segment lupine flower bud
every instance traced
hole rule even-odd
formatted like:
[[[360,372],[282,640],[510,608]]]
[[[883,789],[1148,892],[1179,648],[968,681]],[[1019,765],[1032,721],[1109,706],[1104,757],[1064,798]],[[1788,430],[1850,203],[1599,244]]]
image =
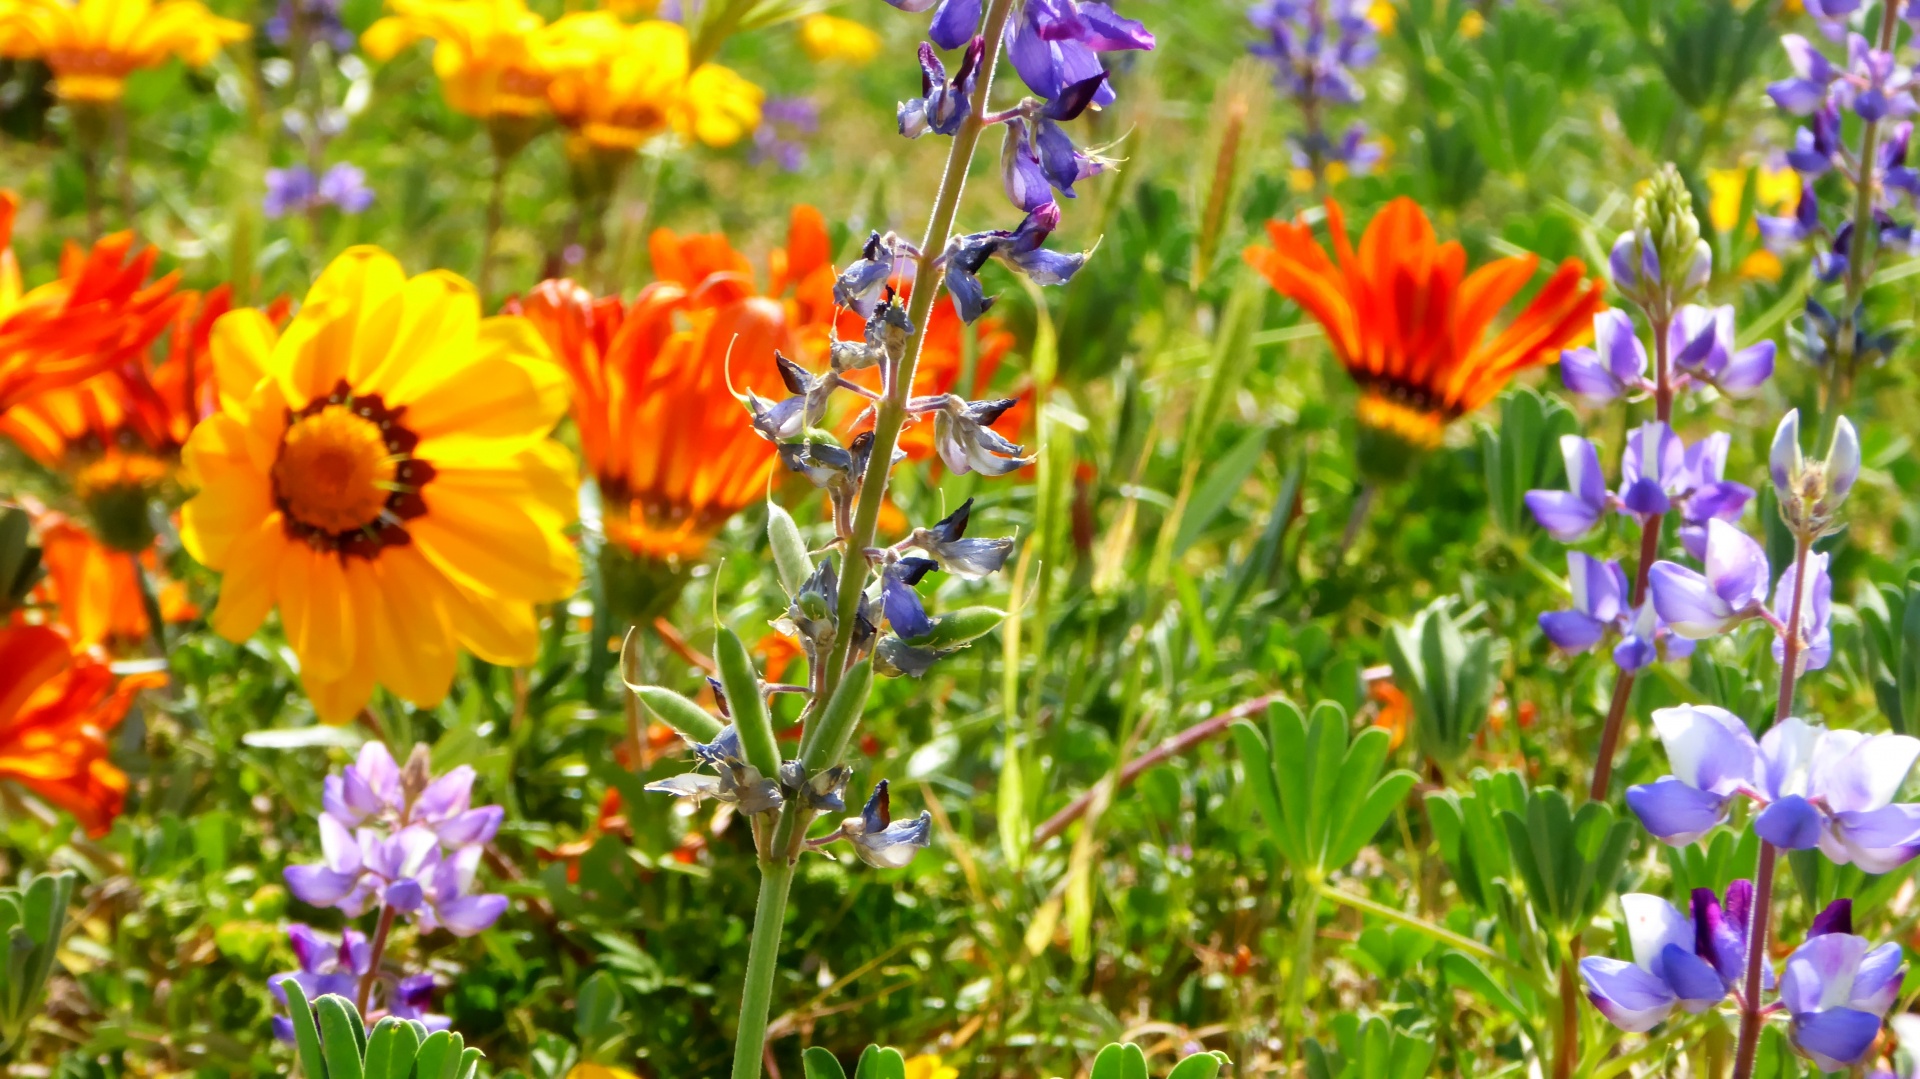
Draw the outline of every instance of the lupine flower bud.
[[[1642,308],[1665,317],[1704,287],[1711,274],[1711,251],[1702,237],[1690,194],[1677,170],[1669,163],[1653,176],[1646,192],[1634,202],[1634,231],[1622,235],[1611,252],[1610,267],[1618,289]]]
[[[1857,479],[1861,466],[1861,453],[1856,430],[1844,416],[1838,419],[1827,458],[1810,463],[1800,450],[1798,409],[1789,411],[1777,429],[1769,455],[1769,473],[1777,493],[1782,519],[1797,536],[1811,539],[1833,532],[1836,514]]]

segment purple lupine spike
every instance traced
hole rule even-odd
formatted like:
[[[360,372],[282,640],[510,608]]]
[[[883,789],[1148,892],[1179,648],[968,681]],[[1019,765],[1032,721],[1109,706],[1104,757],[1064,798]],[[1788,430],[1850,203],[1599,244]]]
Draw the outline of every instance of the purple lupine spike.
[[[1801,648],[1796,661],[1796,675],[1824,668],[1831,657],[1832,639],[1830,624],[1832,582],[1828,572],[1829,554],[1817,551],[1808,557],[1808,588],[1802,599],[1799,633]],[[1792,618],[1792,605],[1798,579],[1798,565],[1789,565],[1778,580],[1773,599],[1773,614],[1784,624]],[[1772,647],[1776,662],[1784,662],[1785,641],[1777,634]]]
[[[1627,583],[1624,573],[1617,562],[1598,560],[1582,552],[1570,551],[1568,555],[1568,580],[1573,599],[1573,608],[1543,613],[1539,619],[1540,628],[1556,648],[1571,653],[1585,652],[1598,644],[1610,630],[1618,631],[1625,623]]]
[[[1687,845],[1725,821],[1733,798],[1743,792],[1758,790],[1764,782],[1765,769],[1760,748],[1742,721],[1724,709],[1706,705],[1659,709],[1652,714],[1655,728],[1668,753],[1670,774],[1652,784],[1629,787],[1626,802],[1652,835],[1673,846]]]
[[[1696,934],[1696,951],[1714,967],[1730,991],[1737,991],[1744,979],[1747,960],[1748,936],[1754,891],[1752,880],[1739,879],[1728,883],[1724,906],[1711,888],[1695,888],[1691,904]],[[1762,965],[1763,989],[1771,991],[1774,987],[1774,972],[1769,962]]]
[[[1677,500],[1682,520],[1679,536],[1691,556],[1704,560],[1706,555],[1707,522],[1716,519],[1729,523],[1736,523],[1755,494],[1749,486],[1723,479],[1730,437],[1723,432],[1716,432],[1688,447],[1684,456],[1681,484],[1682,492]]]
[[[1841,72],[1804,35],[1788,34],[1782,37],[1781,42],[1788,55],[1794,74],[1793,78],[1774,82],[1767,87],[1767,93],[1780,108],[1797,115],[1806,115],[1815,111],[1826,101],[1829,90],[1841,76]]]
[[[1780,983],[1780,1002],[1790,1017],[1789,1037],[1794,1047],[1824,1071],[1842,1072],[1863,1061],[1878,1036],[1883,1016],[1897,997],[1905,969],[1900,945],[1890,943],[1874,949],[1865,938],[1845,933],[1826,933],[1810,938],[1788,958]]]
[[[1665,513],[1672,505],[1672,495],[1679,492],[1684,481],[1685,447],[1667,424],[1651,420],[1629,434],[1623,453],[1619,492],[1621,507],[1645,524],[1655,515]]]
[[[1685,374],[1714,386],[1730,397],[1740,398],[1750,396],[1773,374],[1777,346],[1769,339],[1742,349],[1736,347],[1733,309],[1731,305],[1712,307],[1686,305],[1679,310],[1669,332],[1670,350],[1675,368]]]

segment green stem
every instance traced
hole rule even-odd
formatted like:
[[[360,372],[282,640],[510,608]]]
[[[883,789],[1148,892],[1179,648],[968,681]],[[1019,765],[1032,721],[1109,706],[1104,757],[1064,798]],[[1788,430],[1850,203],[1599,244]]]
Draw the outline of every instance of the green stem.
[[[1480,942],[1368,898],[1331,885],[1322,885],[1318,892],[1325,898],[1422,934],[1440,943],[1471,956],[1524,974],[1529,973],[1507,956]]]
[[[991,0],[981,33],[988,45],[971,110],[954,137],[917,261],[908,311],[913,330],[889,393],[877,408],[869,466],[862,481],[853,529],[844,549],[847,561],[841,571],[836,625],[853,627],[871,566],[864,564],[866,550],[872,547],[895,448],[906,417],[906,408],[928,328],[932,307],[940,290],[941,270],[937,262],[951,235],[968,172],[985,124],[1004,28],[1011,12],[1013,0]],[[853,633],[842,631],[837,636],[824,671],[822,691],[830,697],[848,667]],[[857,574],[852,564],[856,558],[863,561]]]
[[[1317,936],[1317,917],[1322,890],[1319,881],[1309,879],[1302,882],[1298,909],[1295,913],[1296,944],[1293,965],[1290,971],[1287,997],[1290,1026],[1294,1034],[1292,1039],[1294,1060],[1303,1060],[1302,1051],[1308,1026],[1306,1015],[1308,978]]]
[[[780,813],[772,848],[773,858],[760,861],[761,878],[731,1073],[732,1079],[760,1079],[770,1007],[786,908],[795,868],[789,849],[797,824],[795,806],[791,802]]]

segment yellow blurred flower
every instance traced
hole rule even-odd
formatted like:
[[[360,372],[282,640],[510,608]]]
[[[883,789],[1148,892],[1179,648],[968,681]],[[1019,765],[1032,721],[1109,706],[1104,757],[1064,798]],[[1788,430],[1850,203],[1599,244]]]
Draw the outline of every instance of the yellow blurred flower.
[[[1754,206],[1759,210],[1777,213],[1796,202],[1801,190],[1801,180],[1792,169],[1761,167],[1757,169],[1740,167],[1731,169],[1707,169],[1706,176],[1709,192],[1709,218],[1713,228],[1721,232],[1731,232],[1738,227],[1742,199],[1749,173],[1754,174]]]
[[[567,408],[568,380],[531,324],[512,315],[482,320],[478,296],[465,280],[440,270],[408,279],[396,259],[375,247],[354,247],[340,255],[319,278],[283,334],[258,310],[235,310],[215,325],[211,351],[222,409],[197,426],[185,450],[185,479],[199,491],[182,509],[181,538],[190,555],[225,576],[211,626],[233,642],[252,636],[275,607],[318,715],[331,723],[348,721],[369,701],[376,682],[421,707],[436,704],[449,688],[460,647],[500,666],[530,663],[540,645],[534,606],[570,596],[578,577],[577,556],[563,532],[575,514],[576,470],[572,455],[548,434]]]
[[[1781,278],[1784,268],[1779,258],[1773,252],[1760,248],[1747,255],[1741,262],[1737,269],[1737,274],[1740,278],[1776,282]]]
[[[905,1059],[905,1079],[957,1079],[959,1073],[957,1069],[943,1064],[939,1056],[931,1054],[924,1054]]]
[[[633,1072],[618,1068],[594,1063],[581,1063],[575,1065],[568,1073],[567,1079],[639,1079]]]
[[[824,14],[815,14],[803,20],[800,27],[801,48],[814,60],[822,62],[837,61],[863,66],[877,57],[883,41],[876,32],[859,22]]]
[[[1485,32],[1487,21],[1484,15],[1476,9],[1470,9],[1459,19],[1458,30],[1461,36],[1470,40],[1479,38]]]
[[[584,148],[631,152],[669,128],[714,147],[739,141],[758,124],[764,92],[729,69],[708,63],[690,71],[690,45],[686,30],[678,24],[656,20],[627,25],[611,12],[595,11],[564,15],[538,37],[534,55],[554,73],[547,94],[554,114]]]
[[[1367,10],[1367,18],[1381,34],[1392,34],[1397,22],[1397,10],[1389,0],[1374,0]]]
[[[394,14],[373,24],[362,37],[362,45],[374,58],[386,60],[419,39],[434,40],[433,63],[449,105],[460,112],[483,120],[532,118],[545,114],[548,74],[530,51],[535,38],[546,26],[544,18],[526,7],[524,0],[391,0],[389,6]]]
[[[0,0],[0,56],[43,60],[53,71],[56,94],[71,103],[111,103],[123,97],[125,79],[135,70],[159,66],[175,56],[195,67],[208,64],[224,45],[247,40],[252,32],[246,24],[216,16],[196,0],[83,0]]]

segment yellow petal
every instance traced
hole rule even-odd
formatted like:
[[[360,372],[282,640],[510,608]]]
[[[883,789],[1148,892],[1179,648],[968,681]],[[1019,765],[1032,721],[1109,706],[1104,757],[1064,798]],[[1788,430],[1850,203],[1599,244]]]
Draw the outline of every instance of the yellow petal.
[[[289,362],[279,376],[288,404],[297,410],[312,399],[329,395],[356,364],[356,349],[379,349],[383,354],[400,316],[399,298],[406,279],[398,261],[378,247],[358,246],[346,250],[331,263],[307,294],[305,303],[279,344]]]
[[[456,584],[447,593],[451,600],[450,609],[461,644],[482,660],[499,666],[518,666],[531,663],[538,657],[539,641],[538,624],[530,604],[484,597]]]
[[[277,599],[277,584],[283,562],[290,560],[291,545],[285,535],[282,515],[276,510],[259,524],[254,532],[233,547],[217,604],[209,619],[211,627],[222,636],[237,643],[244,641],[258,631]]]
[[[407,397],[394,391],[421,365],[445,368],[444,354],[471,356],[475,350],[475,339],[480,320],[480,301],[472,285],[458,275],[444,271],[435,271],[409,279],[402,290],[399,323],[389,342],[359,349],[347,377],[359,392],[384,394],[388,405],[409,404]]]
[[[216,321],[212,329],[209,343],[221,409],[230,412],[238,411],[248,399],[255,387],[268,372],[279,333],[263,312],[252,308],[241,308],[229,312]]]
[[[547,513],[531,514],[525,506],[504,505],[484,495],[472,494],[436,479],[423,493],[429,510],[425,516],[408,521],[407,528],[425,556],[453,579],[485,594],[527,602],[546,602],[570,596],[578,577],[577,557]]]
[[[281,561],[278,583],[283,627],[289,643],[301,661],[304,676],[316,681],[335,682],[347,677],[355,665],[354,619],[339,556],[315,551],[303,544],[289,544],[289,555]],[[370,673],[371,663],[361,663]]]
[[[546,435],[567,408],[571,384],[564,370],[552,362],[543,340],[528,319],[508,316],[482,321],[470,361],[452,370],[414,371],[394,388],[393,400],[408,402],[407,425],[424,440],[440,438],[483,439],[521,439]]]
[[[450,589],[443,576],[409,545],[385,549],[377,560],[349,560],[348,580],[357,604],[366,603],[376,614],[370,621],[373,671],[378,682],[418,707],[429,708],[438,704],[449,689],[457,663],[457,650],[444,593]]]
[[[261,521],[274,510],[267,478],[254,465],[248,452],[246,428],[227,414],[221,413],[208,417],[193,431],[183,452],[182,482],[198,491],[182,508],[181,535],[184,546],[196,560],[211,568],[222,569],[229,558],[234,541],[256,529]]]

